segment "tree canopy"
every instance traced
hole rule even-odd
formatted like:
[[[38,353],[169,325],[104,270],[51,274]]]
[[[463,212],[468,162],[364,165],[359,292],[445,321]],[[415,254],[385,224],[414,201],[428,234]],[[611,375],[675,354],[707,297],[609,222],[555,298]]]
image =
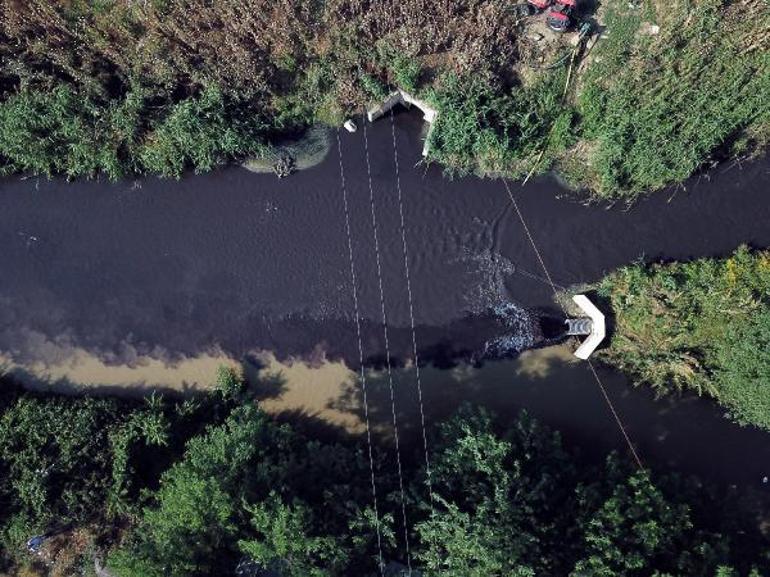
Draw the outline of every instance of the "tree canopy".
[[[53,535],[60,552],[54,565],[69,560],[62,574],[74,572],[73,558],[85,567],[95,551],[102,551],[112,574],[122,577],[233,575],[238,566],[289,577],[377,574],[380,557],[391,568],[408,565],[425,577],[569,575],[573,577],[630,576],[757,577],[770,569],[769,544],[744,506],[719,490],[670,476],[635,470],[615,454],[600,463],[587,461],[563,445],[560,436],[524,413],[503,426],[487,411],[467,406],[431,431],[432,496],[420,458],[405,459],[404,481],[409,524],[404,535],[400,507],[400,488],[383,446],[375,446],[374,469],[379,506],[374,514],[368,453],[360,438],[314,439],[264,413],[230,373],[222,373],[220,391],[195,401],[180,403],[155,397],[139,402],[16,393],[4,402],[0,419],[0,500],[0,531],[5,569],[35,562],[24,550],[26,539],[36,534]]]

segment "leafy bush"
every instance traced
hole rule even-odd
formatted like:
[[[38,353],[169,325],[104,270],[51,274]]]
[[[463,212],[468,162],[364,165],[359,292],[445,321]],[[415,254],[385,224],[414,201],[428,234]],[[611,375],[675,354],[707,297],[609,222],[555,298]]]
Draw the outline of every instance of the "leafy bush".
[[[129,100],[122,105],[117,104],[106,108],[100,108],[81,98],[65,85],[48,92],[21,92],[0,103],[0,170],[6,174],[16,172],[29,172],[51,176],[57,173],[63,173],[70,177],[93,176],[101,170],[116,179],[125,172],[124,160],[118,151],[125,142],[125,125],[122,121],[131,115],[134,102]],[[114,134],[108,133],[114,121],[118,129]]]
[[[661,392],[687,389],[711,396],[728,408],[734,420],[770,429],[770,390],[766,386],[768,374],[767,350],[770,339],[770,253],[763,251],[754,252],[742,247],[730,258],[720,260],[704,259],[692,262],[645,266],[640,264],[620,269],[602,281],[599,292],[609,298],[616,318],[616,327],[611,346],[602,353],[604,358],[629,373],[638,381],[650,384]]]
[[[371,100],[378,102],[385,100],[388,97],[389,93],[388,87],[380,80],[372,75],[362,74],[360,80],[364,90]]]
[[[68,531],[99,526],[107,533],[111,524],[134,515],[141,490],[153,482],[153,470],[166,459],[154,447],[164,446],[168,452],[170,425],[167,407],[158,396],[149,398],[145,404],[111,399],[77,398],[19,393],[0,407],[0,567],[23,554],[25,541],[35,535]],[[13,385],[0,377],[0,387],[7,388]],[[182,432],[178,419],[175,434]],[[156,463],[144,462],[149,455]]]
[[[507,91],[492,87],[488,80],[478,76],[461,77],[450,75],[443,77],[438,87],[429,92],[429,98],[440,112],[430,139],[430,157],[462,173],[473,172],[526,174],[534,166],[539,153],[544,151],[545,161],[538,166],[546,170],[555,156],[571,144],[573,138],[570,129],[573,120],[571,109],[561,104],[565,76],[563,71],[548,72],[530,87],[518,86]]]
[[[262,142],[260,131],[263,127],[257,118],[244,118],[230,113],[222,93],[217,87],[209,87],[198,97],[185,100],[171,107],[168,114],[146,138],[137,154],[146,170],[165,176],[179,177],[186,168],[191,166],[197,171],[206,171],[230,157],[253,154],[261,150]]]
[[[86,520],[92,511],[100,509],[106,498],[111,480],[110,431],[121,420],[115,402],[90,399],[83,399],[76,404],[64,401],[48,402],[22,396],[0,419],[0,458],[8,467],[7,481],[16,497],[16,505],[45,529],[44,525],[54,520]]]
[[[406,91],[413,93],[417,91],[421,68],[419,62],[415,59],[402,54],[395,54],[390,62],[389,67],[392,73],[396,85]]]
[[[417,92],[419,79],[421,72],[421,67],[419,59],[395,47],[388,42],[384,41],[377,42],[376,59],[379,66],[387,71],[390,78],[390,82],[395,88],[399,88],[413,94]]]
[[[730,411],[733,418],[742,424],[756,424],[764,428],[770,429],[770,394],[767,387],[770,382],[770,363],[768,359],[770,348],[770,305],[766,302],[762,310],[755,313],[756,317],[730,323],[724,335],[716,344],[714,378],[718,388],[718,398]]]

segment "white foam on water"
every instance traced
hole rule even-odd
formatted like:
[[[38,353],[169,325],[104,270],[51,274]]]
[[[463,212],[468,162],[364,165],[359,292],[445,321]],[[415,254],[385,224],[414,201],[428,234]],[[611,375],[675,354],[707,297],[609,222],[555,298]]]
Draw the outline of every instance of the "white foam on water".
[[[508,302],[497,306],[493,310],[495,315],[507,330],[503,335],[489,341],[485,345],[485,357],[497,358],[510,356],[532,347],[535,343],[535,334],[533,329],[534,319],[528,311],[512,302]]]
[[[468,273],[477,277],[477,282],[473,283],[472,287],[465,296],[469,312],[476,314],[486,314],[492,309],[511,301],[505,286],[505,277],[515,273],[516,267],[511,261],[499,254],[488,249],[480,251],[465,247],[461,251],[460,262],[472,263],[473,269]]]
[[[484,357],[503,357],[510,356],[532,347],[536,341],[534,328],[535,320],[529,312],[512,301],[505,284],[505,279],[516,272],[515,264],[503,256],[488,249],[480,251],[464,248],[459,260],[474,264],[470,274],[478,276],[478,280],[466,295],[469,311],[474,314],[491,314],[498,319],[504,334],[485,343]]]

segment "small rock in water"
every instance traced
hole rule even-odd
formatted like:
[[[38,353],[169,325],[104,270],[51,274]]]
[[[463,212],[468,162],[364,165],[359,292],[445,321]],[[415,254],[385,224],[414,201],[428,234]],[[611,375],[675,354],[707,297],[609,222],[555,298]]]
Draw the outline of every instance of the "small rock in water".
[[[277,159],[273,165],[273,171],[280,179],[290,175],[295,171],[296,167],[295,159],[291,156],[287,154],[283,154]]]

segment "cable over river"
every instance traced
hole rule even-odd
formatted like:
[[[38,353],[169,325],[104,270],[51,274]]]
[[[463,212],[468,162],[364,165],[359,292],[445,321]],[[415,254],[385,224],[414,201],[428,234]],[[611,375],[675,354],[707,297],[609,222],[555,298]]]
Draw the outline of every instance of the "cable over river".
[[[350,287],[350,266],[336,141],[323,163],[281,180],[235,167],[173,181],[152,178],[116,183],[11,178],[1,181],[0,194],[0,354],[10,364],[42,375],[87,357],[105,372],[154,365],[172,369],[190,359],[228,357],[238,359],[260,350],[270,351],[280,359],[295,356],[342,360],[354,368],[359,358]],[[390,354],[396,367],[414,356],[405,263],[410,276],[415,333],[421,360],[442,367],[485,350],[504,355],[538,345],[540,312],[559,316],[546,280],[501,181],[443,177],[440,167],[421,165],[420,116],[402,113],[395,116],[408,261],[404,259],[390,122],[386,117],[368,129],[372,184],[376,209],[383,296],[387,308]],[[631,207],[584,206],[550,176],[511,187],[555,283],[562,285],[595,281],[608,271],[637,259],[684,259],[727,254],[743,243],[770,247],[769,161],[765,158],[740,168],[723,166],[680,189],[655,194]],[[341,137],[364,355],[368,365],[384,366],[382,314],[362,130]],[[724,423],[739,449],[725,448],[724,457],[746,483],[760,473],[758,462],[770,463],[770,436]],[[554,424],[586,432],[594,418],[609,418],[594,389],[585,394],[599,407]],[[646,393],[616,386],[613,392],[638,401],[648,419],[655,416]],[[527,406],[527,396],[496,387],[500,405]],[[532,398],[565,393],[565,387],[544,379]],[[634,436],[661,434],[632,415],[628,416]],[[686,414],[711,415],[705,401],[689,400],[685,407],[705,407]],[[482,387],[467,388],[466,401],[486,395]],[[684,430],[692,423],[670,423]],[[622,410],[634,412],[631,401]]]

